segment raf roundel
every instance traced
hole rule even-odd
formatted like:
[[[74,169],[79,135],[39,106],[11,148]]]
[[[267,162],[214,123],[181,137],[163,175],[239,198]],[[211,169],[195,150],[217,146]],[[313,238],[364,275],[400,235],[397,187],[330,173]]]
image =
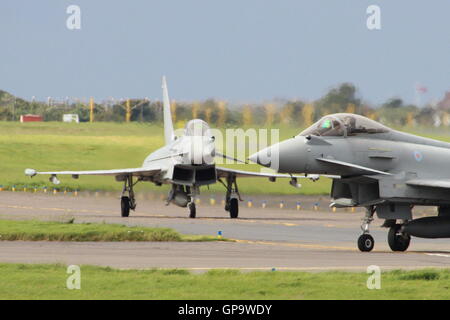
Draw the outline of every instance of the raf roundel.
[[[418,151],[416,151],[415,150],[414,155],[415,160],[419,162],[422,161],[423,157],[422,153]]]

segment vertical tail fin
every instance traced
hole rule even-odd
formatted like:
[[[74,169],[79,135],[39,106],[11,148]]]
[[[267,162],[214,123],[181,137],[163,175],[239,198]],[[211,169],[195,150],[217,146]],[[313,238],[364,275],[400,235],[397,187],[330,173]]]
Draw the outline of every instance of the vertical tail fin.
[[[163,111],[164,127],[165,143],[168,144],[174,140],[174,132],[171,113],[171,108],[170,103],[167,86],[166,79],[164,75],[162,79],[163,99]]]

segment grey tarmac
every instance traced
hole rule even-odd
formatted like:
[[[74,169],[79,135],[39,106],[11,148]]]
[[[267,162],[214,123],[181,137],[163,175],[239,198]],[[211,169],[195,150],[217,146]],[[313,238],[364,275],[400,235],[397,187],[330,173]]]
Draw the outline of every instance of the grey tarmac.
[[[370,253],[362,253],[357,250],[355,241],[360,232],[361,211],[351,212],[342,211],[332,212],[326,208],[320,211],[266,208],[241,206],[240,219],[229,219],[220,204],[212,206],[205,202],[198,206],[198,219],[188,219],[186,210],[172,206],[167,207],[158,199],[139,199],[137,210],[128,218],[121,218],[118,197],[89,197],[11,192],[0,192],[0,219],[34,219],[64,221],[74,217],[76,222],[94,222],[119,223],[131,225],[171,227],[183,233],[215,235],[221,230],[224,237],[237,240],[233,242],[162,243],[136,242],[107,243],[95,242],[73,243],[43,242],[14,242],[0,241],[0,262],[17,263],[55,263],[108,266],[120,268],[181,268],[202,271],[212,268],[235,268],[245,270],[309,270],[313,271],[336,270],[365,271],[368,265],[379,265],[383,270],[396,269],[409,269],[429,267],[444,268],[450,266],[450,239],[432,240],[413,238],[410,248],[406,253],[394,253],[389,250],[386,242],[387,230],[379,227],[381,220],[374,220],[371,231],[376,241],[375,250]],[[430,212],[418,212],[419,217]]]

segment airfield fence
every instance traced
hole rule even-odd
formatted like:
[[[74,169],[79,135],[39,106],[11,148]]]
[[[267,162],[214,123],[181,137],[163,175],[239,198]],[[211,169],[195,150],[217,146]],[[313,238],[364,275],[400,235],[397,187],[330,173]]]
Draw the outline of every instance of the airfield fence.
[[[171,105],[174,122],[185,122],[193,118],[200,118],[217,127],[263,125],[267,127],[280,124],[304,127],[309,126],[326,114],[342,112],[355,113],[380,121],[387,125],[407,127],[423,126],[438,127],[450,127],[450,92],[447,92],[441,100],[421,106],[410,104],[405,104],[401,98],[392,98],[381,104],[373,105],[366,102],[358,96],[356,86],[350,83],[342,83],[315,101],[306,101],[298,99],[278,99],[261,103],[233,103],[228,101],[209,99],[202,101],[172,101]],[[21,115],[30,114],[42,115],[45,121],[62,121],[63,114],[77,114],[82,122],[92,121],[134,122],[162,122],[162,102],[156,99],[146,98],[131,99],[127,98],[111,98],[101,101],[95,101],[91,98],[56,98],[48,97],[47,101],[37,101],[33,98],[29,101],[14,96],[0,89],[0,120],[9,121],[17,121]]]

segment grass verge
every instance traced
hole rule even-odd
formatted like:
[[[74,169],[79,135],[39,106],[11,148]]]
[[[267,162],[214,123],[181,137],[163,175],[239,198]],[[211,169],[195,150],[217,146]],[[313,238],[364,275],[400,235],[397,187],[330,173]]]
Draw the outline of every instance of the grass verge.
[[[214,270],[201,274],[193,274],[185,270],[118,270],[110,268],[87,266],[81,266],[81,290],[70,290],[66,288],[67,267],[63,265],[0,264],[1,283],[0,288],[0,299],[259,299],[395,299],[450,299],[449,285],[450,279],[450,271],[429,269],[413,271],[395,271],[382,273],[381,290],[367,290],[366,282],[369,275],[365,273],[339,272],[310,273],[304,272],[252,272],[244,273],[234,270]]]
[[[71,220],[65,223],[57,222],[48,222],[32,220],[21,221],[13,220],[0,220],[0,240],[9,241],[14,241],[18,240],[27,241],[207,241],[224,240],[211,236],[184,235],[177,232],[172,229],[166,228],[132,227],[116,224],[80,223],[82,224],[75,223]]]
[[[115,181],[114,177],[106,176],[83,176],[76,180],[68,176],[58,176],[62,183],[57,186],[50,183],[47,176],[37,176],[32,179],[24,175],[24,169],[31,168],[43,171],[112,169],[140,167],[147,155],[164,145],[163,128],[159,124],[119,123],[63,123],[53,122],[31,123],[0,122],[0,158],[2,162],[2,171],[0,179],[0,185],[10,190],[14,185],[19,191],[24,187],[42,189],[46,185],[50,190],[55,187],[61,190],[91,190],[120,191],[123,184]],[[254,194],[258,193],[271,194],[328,194],[330,186],[330,179],[324,178],[316,182],[308,181],[301,181],[303,188],[297,189],[290,186],[287,179],[279,179],[275,182],[270,182],[266,179],[256,178],[239,179],[239,187],[243,194]],[[136,191],[152,190],[167,193],[169,186],[158,187],[148,182],[136,184]],[[234,164],[224,166],[241,170],[258,171],[262,168],[257,165]],[[288,138],[301,129],[285,127],[280,130],[280,139]],[[224,187],[218,183],[210,186],[209,192],[224,194]],[[221,146],[217,146],[217,150],[227,152]],[[201,190],[206,191],[206,187]]]
[[[107,123],[103,122],[87,123],[40,122],[32,123],[4,122],[0,123],[0,158],[2,162],[2,171],[0,179],[0,186],[10,190],[14,186],[18,189],[25,187],[42,189],[45,185],[50,189],[56,186],[48,182],[48,176],[37,176],[31,179],[23,174],[26,167],[44,171],[113,169],[139,167],[148,154],[164,145],[162,124],[148,123]],[[244,194],[302,194],[309,195],[328,194],[331,187],[331,179],[323,178],[316,182],[301,178],[302,189],[296,189],[289,185],[287,179],[279,179],[275,182],[269,182],[265,179],[257,178],[239,179],[239,189]],[[57,186],[58,190],[89,190],[120,191],[123,186],[112,177],[98,176],[83,176],[76,180],[68,176],[60,176],[61,184]],[[449,130],[442,130],[414,127],[414,133],[409,127],[406,131],[435,139],[450,142]],[[289,138],[301,132],[303,128],[281,125],[273,129],[279,129],[280,141]],[[150,183],[139,183],[136,187],[136,191],[150,190],[167,192],[169,186],[157,187]],[[245,165],[235,164],[223,166],[241,170],[258,171],[262,168],[254,164]],[[220,184],[213,184],[208,191],[223,194],[224,190]],[[233,156],[224,146],[220,145],[217,139],[217,150]]]

